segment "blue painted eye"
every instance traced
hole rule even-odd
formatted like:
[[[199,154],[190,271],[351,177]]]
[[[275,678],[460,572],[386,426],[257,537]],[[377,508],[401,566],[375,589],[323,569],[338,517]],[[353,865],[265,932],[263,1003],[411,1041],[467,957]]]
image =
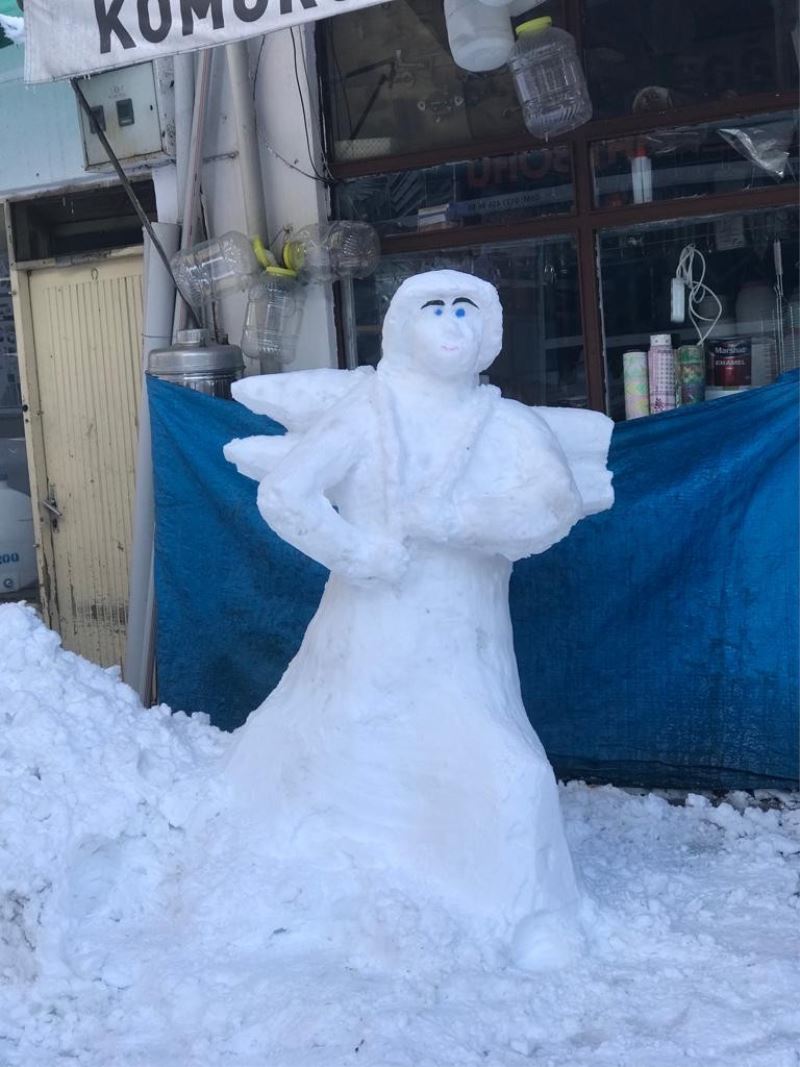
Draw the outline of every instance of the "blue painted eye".
[[[440,306],[435,309],[435,315],[440,316],[443,314],[443,310]]]
[[[455,313],[456,317],[462,318],[466,316],[466,312],[464,308],[458,308]]]

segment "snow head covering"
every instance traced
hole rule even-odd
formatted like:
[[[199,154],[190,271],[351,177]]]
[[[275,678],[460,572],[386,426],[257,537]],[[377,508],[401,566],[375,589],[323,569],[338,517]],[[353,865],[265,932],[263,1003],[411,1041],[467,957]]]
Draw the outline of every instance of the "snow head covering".
[[[460,297],[469,297],[477,306],[482,316],[482,336],[479,354],[479,372],[488,368],[502,349],[502,308],[496,288],[488,282],[465,273],[452,270],[438,270],[415,275],[402,282],[392,298],[383,323],[382,340],[382,359],[402,357],[406,347],[408,318],[427,300],[434,298],[450,300]]]

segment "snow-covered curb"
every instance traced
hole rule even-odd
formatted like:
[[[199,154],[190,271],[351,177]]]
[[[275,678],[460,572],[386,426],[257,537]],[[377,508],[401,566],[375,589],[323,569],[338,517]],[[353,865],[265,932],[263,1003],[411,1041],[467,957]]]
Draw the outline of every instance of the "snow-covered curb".
[[[594,929],[583,960],[562,972],[532,976],[499,964],[441,911],[365,883],[362,904],[328,929],[315,924],[313,875],[266,867],[254,841],[225,819],[192,826],[190,817],[229,741],[204,720],[159,708],[145,711],[115,671],[102,670],[61,649],[58,640],[24,606],[8,605],[0,609],[0,1060],[3,1067],[53,1067],[61,1062],[93,1067],[346,1067],[469,1067],[473,1065],[567,1067],[798,1067],[800,1021],[797,1013],[800,811],[688,797],[686,804],[574,783],[561,790],[570,845],[593,905]]]

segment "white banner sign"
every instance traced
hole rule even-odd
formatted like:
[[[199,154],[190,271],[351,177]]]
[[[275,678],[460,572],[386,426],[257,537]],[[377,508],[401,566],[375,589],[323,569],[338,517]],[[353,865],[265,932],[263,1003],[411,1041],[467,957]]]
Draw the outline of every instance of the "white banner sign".
[[[28,82],[41,82],[67,78],[134,64],[157,57],[219,45],[369,6],[386,0],[25,0],[26,62],[25,77]]]

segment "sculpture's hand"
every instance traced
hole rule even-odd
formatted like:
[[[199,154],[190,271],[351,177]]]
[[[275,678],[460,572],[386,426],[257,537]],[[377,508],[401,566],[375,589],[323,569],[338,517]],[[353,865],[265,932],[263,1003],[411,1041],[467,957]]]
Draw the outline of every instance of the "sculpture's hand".
[[[405,574],[409,561],[409,553],[401,542],[389,538],[376,535],[366,535],[360,540],[355,552],[342,566],[333,568],[352,580],[361,583],[370,583],[377,581],[394,584],[400,581]]]

